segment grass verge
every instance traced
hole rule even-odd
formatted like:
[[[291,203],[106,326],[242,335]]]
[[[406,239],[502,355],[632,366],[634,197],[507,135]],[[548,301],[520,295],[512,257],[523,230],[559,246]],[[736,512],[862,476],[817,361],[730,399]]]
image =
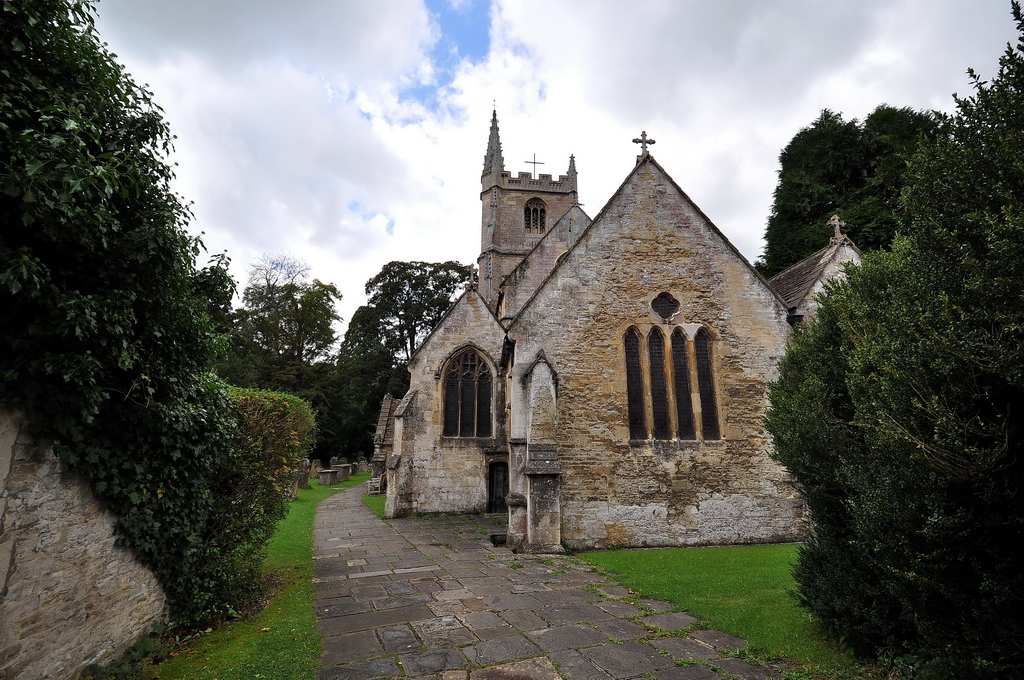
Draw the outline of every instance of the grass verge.
[[[376,515],[382,519],[384,519],[384,512],[386,496],[371,496],[367,495],[362,498],[364,504],[372,510]]]
[[[577,556],[612,573],[623,585],[647,597],[670,601],[707,623],[710,627],[747,639],[749,653],[766,660],[789,659],[820,672],[848,677],[862,667],[833,645],[807,612],[798,607],[790,592],[797,587],[790,573],[799,547],[792,545],[647,550],[626,550],[586,553]]]
[[[322,639],[315,627],[312,580],[313,521],[318,502],[345,488],[361,483],[370,477],[370,473],[361,473],[344,482],[328,487],[320,487],[315,480],[310,480],[310,490],[299,490],[299,499],[289,504],[289,513],[280,523],[267,549],[264,571],[278,586],[273,598],[262,611],[250,617],[230,623],[184,644],[175,657],[151,669],[150,677],[165,680],[235,680],[258,678],[278,680],[310,680],[319,666]]]

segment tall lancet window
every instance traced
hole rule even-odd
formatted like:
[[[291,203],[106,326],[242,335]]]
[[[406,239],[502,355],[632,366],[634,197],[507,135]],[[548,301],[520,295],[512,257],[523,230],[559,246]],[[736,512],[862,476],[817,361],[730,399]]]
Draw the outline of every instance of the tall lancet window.
[[[524,210],[524,225],[526,233],[544,233],[546,226],[546,207],[544,202],[538,198],[532,198],[526,204]]]
[[[669,400],[666,376],[665,355],[665,344],[663,334],[656,328],[650,332],[648,339],[649,363],[653,425],[653,435],[655,439],[671,439],[671,426],[669,418]]]
[[[696,436],[690,385],[690,372],[688,366],[687,338],[678,327],[672,334],[672,354],[674,373],[674,381],[679,439],[694,440]]]
[[[697,333],[694,340],[697,369],[697,378],[702,411],[701,412],[702,432],[704,440],[716,440],[720,438],[717,407],[715,394],[712,365],[712,341],[707,331],[702,328]]]
[[[637,329],[631,328],[627,333],[625,339],[625,349],[629,430],[631,439],[647,439],[646,417],[644,406],[644,388],[640,353],[641,349],[641,337]]]
[[[444,382],[444,436],[473,437],[491,437],[491,375],[487,364],[476,351],[467,350],[452,359],[445,373]]]

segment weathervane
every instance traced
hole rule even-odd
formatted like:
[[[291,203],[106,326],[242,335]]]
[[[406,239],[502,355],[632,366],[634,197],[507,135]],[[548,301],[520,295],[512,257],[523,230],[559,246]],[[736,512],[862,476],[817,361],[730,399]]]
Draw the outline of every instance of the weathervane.
[[[524,163],[531,164],[534,166],[531,175],[531,179],[535,179],[536,169],[536,165],[545,164],[544,162],[536,162],[536,154],[533,154],[533,161],[524,161]]]
[[[647,147],[656,143],[655,139],[649,139],[646,135],[646,131],[642,131],[641,137],[632,139],[633,143],[641,144],[642,148],[642,155],[647,155],[648,151]]]

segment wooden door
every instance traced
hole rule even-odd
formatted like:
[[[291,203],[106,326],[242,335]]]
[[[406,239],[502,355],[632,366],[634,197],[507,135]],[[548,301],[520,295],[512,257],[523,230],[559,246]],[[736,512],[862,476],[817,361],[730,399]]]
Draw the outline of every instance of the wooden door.
[[[497,462],[490,464],[488,472],[488,502],[487,512],[492,513],[500,513],[507,512],[507,507],[505,498],[508,493],[508,464],[504,462]]]

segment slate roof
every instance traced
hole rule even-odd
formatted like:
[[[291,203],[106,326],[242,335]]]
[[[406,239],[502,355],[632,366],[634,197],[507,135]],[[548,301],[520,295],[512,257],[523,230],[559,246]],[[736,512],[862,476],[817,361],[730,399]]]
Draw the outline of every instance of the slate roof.
[[[845,235],[841,235],[837,238],[832,238],[827,246],[769,279],[769,283],[784,301],[787,307],[792,309],[800,305],[815,284],[821,277],[826,267],[839,249],[845,245],[852,246],[857,253],[861,252],[852,241]]]
[[[374,439],[374,446],[389,446],[393,444],[394,428],[394,412],[398,404],[398,400],[393,398],[390,394],[386,394],[382,402]]]

